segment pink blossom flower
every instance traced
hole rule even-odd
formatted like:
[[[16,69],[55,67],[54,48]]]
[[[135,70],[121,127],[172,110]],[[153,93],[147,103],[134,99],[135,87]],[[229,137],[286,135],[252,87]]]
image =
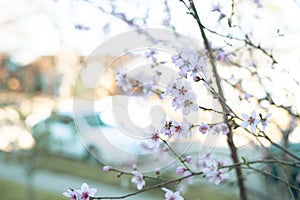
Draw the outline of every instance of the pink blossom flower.
[[[185,161],[186,162],[190,164],[194,163],[193,162],[193,157],[191,156],[186,156]]]
[[[136,171],[137,169],[137,165],[135,163],[132,165],[132,169]]]
[[[89,188],[89,186],[85,183],[83,183],[81,187],[81,190],[77,190],[75,191],[79,194],[80,200],[89,200],[91,196],[95,196],[94,195],[97,191],[97,189],[93,188]]]
[[[174,192],[166,188],[162,188],[163,191],[165,191],[165,200],[184,200],[184,199],[181,195],[180,197],[180,192],[178,191]]]
[[[143,178],[143,175],[140,173],[136,171],[132,171],[133,176],[134,175],[131,180],[132,183],[136,184],[138,190],[141,190],[146,184],[146,183]]]
[[[110,166],[103,166],[103,168],[102,168],[104,172],[108,172],[112,170],[112,167]]]
[[[256,126],[259,124],[260,120],[256,118],[256,113],[253,111],[251,114],[251,116],[246,115],[248,114],[243,113],[242,116],[244,118],[244,122],[240,125],[244,128],[247,128],[250,124],[251,128],[251,132],[254,133],[256,132]]]
[[[71,199],[72,200],[77,200],[79,195],[76,191],[69,189],[68,188],[66,192],[63,192],[63,195]]]
[[[199,131],[203,134],[207,134],[205,133],[209,132],[210,128],[210,126],[206,124],[201,124],[199,128]]]
[[[176,170],[176,174],[181,175],[186,171],[186,168],[182,167],[177,167]]]

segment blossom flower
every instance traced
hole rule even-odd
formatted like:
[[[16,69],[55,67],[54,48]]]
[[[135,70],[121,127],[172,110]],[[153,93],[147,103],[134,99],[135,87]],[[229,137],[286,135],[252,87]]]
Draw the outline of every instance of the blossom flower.
[[[157,85],[156,84],[152,82],[153,83],[148,83],[143,85],[142,89],[143,93],[147,95],[152,96],[157,89]]]
[[[219,133],[217,134],[222,133],[223,135],[227,135],[229,132],[230,131],[228,125],[225,123],[221,123],[216,125],[212,128],[214,133]]]
[[[179,67],[179,73],[180,77],[185,78],[187,78],[187,73],[190,73],[190,75],[196,82],[200,80],[199,73],[203,73],[205,76],[205,63],[203,57],[198,55],[197,51],[189,49],[185,49],[180,53],[172,56],[172,61],[175,65],[175,66]]]
[[[268,124],[270,120],[271,119],[269,119],[272,114],[270,113],[268,113],[264,119],[261,117],[262,119],[261,118],[261,123],[263,127],[263,131],[265,131],[265,129]]]
[[[216,184],[214,185],[219,185],[221,181],[222,182],[224,180],[229,178],[229,173],[228,175],[227,170],[221,169],[217,170],[216,170],[212,172],[211,172],[208,178],[209,182],[213,182]]]
[[[197,62],[198,56],[197,52],[193,50],[188,49],[184,49],[181,53],[177,55],[173,55],[172,57],[172,61],[175,65],[175,66],[179,67],[180,71],[179,70],[179,75],[186,78],[187,77],[187,73],[192,71],[194,67],[194,64]]]
[[[198,57],[197,52],[189,49],[185,49],[178,55],[173,55],[172,57],[172,61],[175,65],[175,66],[179,67],[180,71],[179,70],[179,75],[182,77],[187,77],[187,72],[190,72],[193,68],[196,61]]]
[[[188,96],[187,94],[183,103],[183,106],[182,111],[184,115],[188,115],[189,113],[193,111],[197,111],[198,110],[198,106],[195,102],[197,101],[196,95],[193,93],[188,93]]]
[[[213,182],[217,185],[219,185],[221,181],[222,181],[229,178],[229,175],[225,169],[219,169],[217,168],[223,166],[223,163],[221,162],[217,162],[217,161],[210,158],[210,155],[209,155],[200,161],[200,165],[202,168],[201,170],[208,180],[209,182]]]
[[[176,170],[176,174],[181,175],[186,171],[186,168],[182,167],[177,167]]]
[[[214,12],[221,12],[221,10],[222,6],[221,6],[220,2],[215,3],[217,4],[212,4],[212,8],[211,11]]]
[[[201,124],[199,128],[199,131],[203,134],[207,134],[205,133],[209,132],[210,128],[210,126],[206,124]]]
[[[180,192],[178,191],[174,192],[166,188],[162,188],[162,189],[165,193],[165,200],[184,200],[184,199],[181,195],[180,197]]]
[[[177,139],[179,139],[181,135],[182,136],[186,138],[188,137],[189,130],[190,126],[188,121],[185,118],[181,124],[177,123],[179,122],[173,121],[173,123],[171,129],[171,130],[174,134],[174,138]]]
[[[244,122],[240,125],[244,128],[247,128],[250,124],[251,128],[251,132],[254,133],[256,132],[256,126],[259,124],[260,120],[256,118],[256,113],[253,111],[251,114],[251,116],[246,115],[248,114],[243,113],[242,116],[244,118]]]
[[[202,74],[205,76],[206,76],[206,72],[205,61],[203,57],[198,57],[198,59],[197,61],[194,65],[192,70],[191,71],[190,75],[193,79],[195,81],[199,79],[200,79],[199,75]]]
[[[77,190],[75,191],[79,194],[80,200],[89,200],[91,196],[95,196],[94,195],[97,191],[97,189],[93,188],[89,188],[89,186],[85,183],[83,183],[81,187],[81,190]]]
[[[230,53],[226,53],[222,48],[220,48],[216,50],[216,54],[215,56],[218,61],[223,62],[227,62],[231,56],[232,56],[234,55]]]
[[[146,140],[145,140],[141,143],[143,148],[147,150],[153,151],[154,150],[158,149],[160,145],[161,140],[160,142],[159,132],[156,130],[151,126],[150,129],[151,133],[152,132],[149,137],[146,137]]]
[[[205,158],[205,160],[204,158],[200,164],[202,168],[201,170],[206,177],[210,177],[217,169],[218,163],[214,160],[209,158]]]
[[[244,95],[244,99],[249,103],[251,103],[250,99],[251,97],[251,95],[245,92]]]
[[[138,190],[141,190],[146,184],[146,183],[143,178],[143,175],[140,173],[136,171],[132,171],[133,176],[134,175],[131,180],[132,183],[136,184]]]
[[[190,84],[179,79],[173,80],[175,79],[171,79],[171,82],[169,83],[167,88],[165,92],[165,95],[170,95],[173,97],[172,102],[172,106],[175,107],[175,110],[182,108],[182,111],[184,115],[188,115],[191,111],[197,111],[198,109],[198,105],[196,104],[197,100],[197,98],[196,94],[191,91],[192,89]]]
[[[152,63],[154,63],[158,62],[157,61],[157,57],[156,57],[158,53],[157,50],[157,49],[152,48],[148,48],[150,49],[145,52],[145,56],[149,59],[151,59]],[[154,65],[152,64],[152,68]]]
[[[193,157],[191,156],[186,156],[185,158],[185,162],[188,162],[186,163],[192,164],[193,162]]]
[[[104,172],[108,172],[112,170],[112,167],[110,166],[103,166],[103,168],[102,168]]]
[[[172,136],[171,128],[172,126],[172,121],[166,121],[165,125],[163,127],[160,131],[160,133],[165,135],[169,137],[170,139]]]
[[[132,85],[129,78],[128,79],[127,71],[125,70],[121,70],[116,76],[115,78],[117,82],[117,85],[122,87],[123,91],[125,91],[125,92],[131,89],[132,87]]]
[[[174,94],[174,92],[175,92],[177,88],[177,84],[179,83],[177,79],[175,79],[172,77],[167,87],[165,93],[164,91],[164,96],[166,96],[170,94]]]
[[[72,200],[77,200],[79,195],[76,191],[69,189],[68,188],[66,192],[63,192],[63,195],[71,199]]]
[[[157,89],[157,86],[156,81],[158,81],[160,77],[160,74],[157,73],[157,70],[153,76],[151,76],[147,74],[141,73],[137,74],[134,78],[135,84],[137,88],[141,89],[144,94],[151,96],[154,94]]]

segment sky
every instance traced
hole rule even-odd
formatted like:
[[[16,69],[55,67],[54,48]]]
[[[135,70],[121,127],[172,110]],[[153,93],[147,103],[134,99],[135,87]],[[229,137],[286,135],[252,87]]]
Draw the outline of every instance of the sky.
[[[5,52],[10,54],[17,59],[24,62],[28,62],[39,55],[52,55],[64,49],[71,49],[86,55],[90,53],[100,44],[107,39],[130,29],[129,27],[119,20],[111,16],[100,11],[97,7],[99,5],[110,11],[109,0],[98,0],[90,2],[78,0],[47,0],[43,1],[35,0],[2,0],[0,3],[0,44],[1,42],[0,52]],[[241,18],[241,23],[245,31],[253,31],[255,39],[269,46],[273,46],[276,33],[275,27],[279,28],[282,34],[289,34],[289,40],[276,38],[276,47],[283,48],[299,48],[295,41],[299,35],[300,29],[300,25],[295,24],[294,20],[300,18],[299,7],[291,0],[282,1],[278,0],[270,1],[261,1],[264,9],[257,8],[252,0],[243,0],[243,4],[237,7],[236,15]],[[127,14],[128,18],[144,16],[145,12],[149,10],[149,17],[147,23],[147,27],[156,28],[164,28],[162,23],[166,16],[162,1],[146,1],[142,2],[135,0],[120,0],[116,2],[117,6],[116,10]],[[177,29],[181,33],[199,40],[199,32],[197,27],[189,15],[184,14],[186,11],[183,5],[176,1],[169,1],[169,5],[171,12],[171,22]],[[216,0],[208,2],[203,0],[195,1],[200,16],[203,20],[205,25],[210,28],[218,28],[220,24],[216,23],[219,14],[210,12],[213,5],[217,4]],[[222,11],[229,15],[231,11],[231,1],[221,1]],[[89,27],[89,31],[74,31],[75,23]],[[111,30],[107,33],[103,33],[103,28],[106,24]],[[217,39],[215,45],[219,45]]]
[[[70,54],[87,56],[96,48],[105,41],[125,31],[132,30],[125,23],[115,17],[100,11],[96,6],[100,5],[110,11],[109,0],[101,0],[90,2],[78,0],[0,0],[0,52],[11,56],[12,60],[23,65],[29,64],[41,56],[53,55],[69,53]],[[299,73],[300,53],[300,44],[298,43],[300,35],[300,23],[296,23],[300,16],[300,9],[299,2],[291,0],[282,1],[278,0],[265,0],[261,1],[264,9],[260,9],[252,0],[240,0],[241,4],[236,8],[236,15],[239,19],[244,32],[253,32],[252,37],[264,47],[278,49],[275,53],[280,57],[281,67],[291,73],[294,78],[300,81]],[[149,16],[147,20],[147,24],[140,27],[159,28],[166,28],[161,24],[166,17],[162,1],[157,0],[149,1],[127,0],[118,0],[116,10],[125,13],[129,17],[143,17],[145,12],[149,10]],[[175,26],[178,32],[194,39],[200,41],[198,28],[190,15],[185,14],[186,10],[182,4],[175,0],[170,0],[169,4],[171,12],[171,24]],[[207,27],[222,32],[228,32],[227,28],[219,28],[225,21],[218,21],[219,14],[211,12],[212,5],[216,5],[218,1],[195,0],[199,15]],[[290,84],[288,76],[278,70],[273,76],[274,83],[271,87],[275,90],[283,86],[295,92],[298,88]],[[231,9],[231,0],[220,1],[222,9],[225,14],[230,15]],[[224,47],[224,40],[210,35],[214,46]],[[79,31],[75,29],[75,25],[81,25],[89,29]],[[300,111],[300,96],[298,95],[295,100]],[[241,34],[238,30],[233,28],[230,32],[237,35]],[[281,97],[279,92],[278,100],[284,103],[285,99]],[[268,69],[261,68],[262,73],[269,73]],[[285,36],[278,38],[278,33]],[[297,136],[295,140],[300,140]]]

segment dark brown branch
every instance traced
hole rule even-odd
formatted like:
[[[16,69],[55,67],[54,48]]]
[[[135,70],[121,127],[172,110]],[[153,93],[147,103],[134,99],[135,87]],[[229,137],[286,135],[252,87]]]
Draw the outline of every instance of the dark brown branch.
[[[219,76],[215,62],[215,59],[212,53],[212,49],[211,49],[210,45],[199,16],[198,15],[197,10],[195,7],[193,0],[190,0],[190,7],[193,12],[193,14],[192,14],[196,20],[200,30],[206,49],[208,52],[211,65],[212,65],[213,73],[215,77],[219,96],[220,96],[219,101],[222,107],[222,111],[226,114],[227,108],[227,107],[221,85],[221,80]],[[237,168],[235,168],[236,173],[239,187],[240,191],[240,198],[243,200],[247,200],[247,194],[243,176],[242,171],[238,166]],[[237,153],[237,149],[233,141],[233,135],[231,129],[228,130],[230,130],[228,134],[227,135],[227,141],[231,151],[231,156],[234,163],[239,163],[238,155]],[[224,113],[224,119],[225,123],[229,126],[228,120],[228,116]]]

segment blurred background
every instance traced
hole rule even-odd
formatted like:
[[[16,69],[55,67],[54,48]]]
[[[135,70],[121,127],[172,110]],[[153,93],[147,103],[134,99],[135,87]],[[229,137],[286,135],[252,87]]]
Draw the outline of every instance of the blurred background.
[[[97,1],[79,0],[0,0],[0,195],[2,200],[20,199],[25,200],[48,199],[67,199],[61,195],[68,187],[79,188],[82,182],[86,182],[92,187],[96,187],[101,195],[113,195],[124,194],[134,190],[134,186],[130,182],[130,176],[121,178],[102,172],[102,165],[90,153],[100,156],[107,153],[96,148],[92,143],[82,144],[76,132],[72,111],[74,84],[85,58],[102,42],[120,33],[138,28],[152,27],[176,30],[200,43],[199,31],[191,17],[185,14],[185,8],[178,1],[137,1],[133,0],[115,1],[101,0]],[[248,0],[238,5],[237,18],[245,32],[251,31],[253,38],[264,47],[275,49],[274,53],[280,58],[280,67],[275,69],[262,67],[260,72],[271,76],[272,80],[266,84],[275,100],[276,104],[267,108],[273,113],[271,121],[275,124],[269,128],[273,138],[277,142],[291,143],[290,147],[299,154],[300,133],[299,120],[277,104],[290,108],[295,114],[300,112],[299,76],[300,50],[298,41],[300,34],[300,26],[294,22],[300,17],[299,2],[291,0],[283,3],[279,1],[261,1],[264,11],[253,1]],[[242,94],[232,91],[229,84],[224,86],[229,96],[236,95],[229,102],[234,109],[238,109],[240,113],[249,113],[262,103],[256,100],[262,95],[253,84],[254,80],[241,69],[228,70],[229,63],[219,65],[222,78],[226,79],[234,73],[246,81],[241,84],[250,95],[250,107],[247,103],[249,99],[241,99]],[[199,180],[200,187],[191,186],[186,192],[186,199],[237,199],[237,190],[232,187],[234,179],[217,188],[212,184]],[[219,15],[211,12],[212,7],[217,1],[208,3],[200,0],[199,12],[210,29],[223,30]],[[266,195],[269,181],[249,173],[249,190],[254,199],[269,199]],[[241,150],[241,155],[261,157],[265,156],[249,138],[241,134],[236,141]],[[116,130],[101,114],[96,124],[86,112],[83,116],[86,130],[92,132],[99,123],[108,133]],[[230,158],[225,139],[221,139],[215,151],[216,155],[222,158]],[[96,95],[98,101],[109,95],[109,89],[115,88],[114,77],[116,70],[108,78],[108,91],[98,91]],[[160,191],[146,192],[142,199],[161,199],[163,193]],[[225,46],[227,41],[211,34],[211,39],[216,47]],[[298,186],[300,182],[300,172],[291,170],[291,175]],[[263,66],[268,65],[259,53],[254,59]],[[106,57],[116,55],[104,55],[97,61],[99,65],[105,66]],[[231,1],[222,4],[226,14],[231,9]],[[128,165],[128,161],[119,159],[120,164]],[[263,104],[260,108],[262,113],[267,113]],[[294,127],[283,135],[281,130],[287,130]],[[141,199],[140,195],[128,199]],[[105,101],[100,102],[100,107],[106,105]],[[171,176],[167,169],[164,176]],[[119,61],[123,64],[129,60]],[[130,148],[130,142],[125,144]],[[281,34],[286,37],[277,37]]]

